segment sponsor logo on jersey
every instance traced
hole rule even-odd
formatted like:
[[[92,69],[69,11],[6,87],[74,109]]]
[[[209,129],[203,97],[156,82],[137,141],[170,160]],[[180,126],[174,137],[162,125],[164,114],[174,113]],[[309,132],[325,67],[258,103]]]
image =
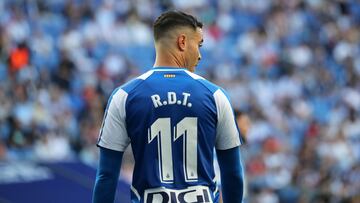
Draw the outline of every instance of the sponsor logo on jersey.
[[[213,203],[212,199],[211,198],[209,188],[205,186],[193,186],[185,189],[179,190],[170,189],[164,188],[157,188],[145,190],[144,195],[144,202],[147,203]]]

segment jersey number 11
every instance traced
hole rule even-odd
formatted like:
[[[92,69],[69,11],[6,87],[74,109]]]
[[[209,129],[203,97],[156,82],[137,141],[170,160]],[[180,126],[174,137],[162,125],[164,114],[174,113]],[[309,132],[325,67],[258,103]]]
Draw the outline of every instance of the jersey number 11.
[[[174,179],[173,166],[172,151],[172,136],[174,142],[179,138],[183,136],[183,154],[184,162],[183,166],[185,177],[185,182],[190,182],[197,181],[198,178],[197,167],[197,117],[185,117],[178,123],[174,126],[173,131],[173,137],[171,134],[171,122],[170,118],[159,118],[153,123],[149,129],[148,139],[148,143],[151,143],[157,136],[158,151],[159,167],[159,171],[161,182],[168,183],[173,183]]]

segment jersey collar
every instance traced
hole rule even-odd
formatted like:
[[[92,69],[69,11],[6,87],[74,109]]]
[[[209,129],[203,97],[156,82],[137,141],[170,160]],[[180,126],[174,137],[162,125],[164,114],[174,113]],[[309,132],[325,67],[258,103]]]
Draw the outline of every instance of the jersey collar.
[[[182,67],[175,67],[161,66],[160,66],[153,67],[153,70],[158,71],[180,71],[187,70],[186,68]]]

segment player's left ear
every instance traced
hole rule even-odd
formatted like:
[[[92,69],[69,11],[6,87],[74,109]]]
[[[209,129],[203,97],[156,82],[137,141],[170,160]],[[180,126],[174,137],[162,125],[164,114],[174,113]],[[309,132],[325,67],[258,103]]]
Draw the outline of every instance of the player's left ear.
[[[186,41],[187,39],[185,34],[180,34],[177,39],[177,45],[180,51],[185,51],[186,45]]]

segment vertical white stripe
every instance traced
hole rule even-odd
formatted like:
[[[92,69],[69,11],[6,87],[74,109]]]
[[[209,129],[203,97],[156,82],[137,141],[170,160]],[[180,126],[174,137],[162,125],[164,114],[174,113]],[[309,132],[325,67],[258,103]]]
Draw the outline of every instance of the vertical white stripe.
[[[188,118],[187,117],[188,121],[186,125],[188,129],[187,128],[186,139],[186,161],[187,165],[186,166],[186,170],[187,180],[190,181],[190,180],[197,181],[198,177],[197,168],[197,139],[198,141],[197,134],[197,118]]]
[[[130,141],[127,132],[125,120],[126,120],[126,114],[125,110],[126,100],[128,95],[123,89],[119,89],[112,97],[112,100],[111,100],[105,116],[104,117],[103,125],[101,131],[101,135],[100,139],[98,143],[102,147],[118,151],[125,151],[126,147],[129,145]]]
[[[183,152],[184,162],[183,169],[184,167],[185,180],[186,182],[190,182],[197,181],[198,177],[197,166],[197,142],[198,138],[197,125],[197,117],[185,117],[184,119],[179,122],[176,126],[176,133],[174,137],[174,140],[178,139],[180,136],[184,135],[183,138]]]
[[[239,134],[234,116],[233,110],[229,101],[225,95],[222,90],[218,89],[213,95],[215,100],[217,110],[218,124],[217,122],[216,142],[215,144],[217,149],[223,150],[232,148],[240,145],[240,139]]]
[[[159,118],[151,125],[150,129],[150,133],[148,139],[148,143],[152,142],[153,141],[155,137],[157,137],[158,153],[159,166],[161,181],[167,183],[171,182],[172,183],[174,179],[173,173],[172,152],[171,133],[170,118]]]

